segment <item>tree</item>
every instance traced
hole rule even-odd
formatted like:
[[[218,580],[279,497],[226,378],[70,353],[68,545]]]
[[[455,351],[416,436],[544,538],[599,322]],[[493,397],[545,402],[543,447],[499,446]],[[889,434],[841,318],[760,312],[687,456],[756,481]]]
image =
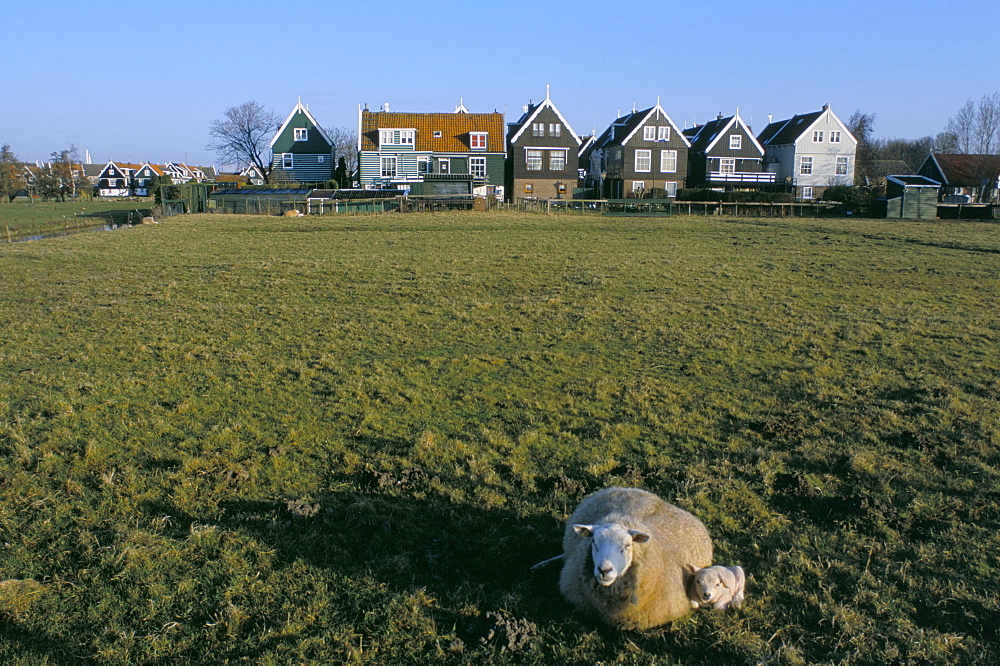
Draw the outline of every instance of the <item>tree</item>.
[[[8,144],[4,144],[0,150],[0,197],[5,197],[11,203],[19,192],[23,190],[25,186],[23,175],[23,165],[14,153]]]
[[[339,158],[344,160],[348,176],[356,172],[358,160],[358,153],[357,134],[356,130],[351,130],[346,127],[339,127],[326,131],[333,144],[335,155]],[[341,182],[341,187],[348,187],[349,183]]]
[[[269,150],[269,141],[280,125],[280,119],[274,114],[265,110],[262,106],[251,100],[226,110],[224,119],[212,121],[209,133],[214,139],[206,148],[217,153],[222,162],[244,166],[251,165],[256,166],[263,176],[265,183],[269,183],[271,175],[271,164],[269,159],[265,159]]]
[[[859,183],[866,183],[876,174],[875,162],[878,158],[878,147],[874,137],[874,131],[876,115],[872,113],[865,113],[858,109],[849,118],[847,124],[849,131],[858,140],[855,162],[855,180]]]
[[[333,178],[338,184],[338,188],[349,188],[351,184],[351,177],[346,165],[346,161],[345,157],[340,157],[336,168],[333,174]]]
[[[977,102],[970,98],[947,122],[944,133],[949,141],[955,152],[967,154],[993,154],[1000,153],[1000,92],[987,93]]]
[[[50,156],[50,175],[58,181],[59,189],[57,196],[64,202],[66,194],[77,195],[81,190],[85,191],[89,188],[83,185],[86,181],[82,173],[79,156],[79,150],[73,143],[68,148],[60,151],[53,151]]]

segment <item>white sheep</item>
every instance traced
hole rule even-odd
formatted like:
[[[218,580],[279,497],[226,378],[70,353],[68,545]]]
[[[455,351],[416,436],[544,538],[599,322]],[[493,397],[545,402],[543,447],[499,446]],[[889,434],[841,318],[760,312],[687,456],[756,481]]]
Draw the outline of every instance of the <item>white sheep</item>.
[[[696,517],[649,492],[634,488],[610,487],[597,492],[584,499],[570,517],[563,538],[564,563],[559,582],[560,591],[567,600],[585,611],[595,613],[608,624],[624,629],[646,629],[676,620],[690,611],[687,589],[687,564],[694,563],[707,567],[712,562],[712,543],[707,529]]]
[[[705,608],[710,607],[716,610],[737,609],[741,607],[744,600],[745,582],[745,575],[743,569],[739,566],[728,567],[716,565],[703,568],[698,568],[692,565],[688,565],[688,571],[693,576],[688,591],[691,608]]]

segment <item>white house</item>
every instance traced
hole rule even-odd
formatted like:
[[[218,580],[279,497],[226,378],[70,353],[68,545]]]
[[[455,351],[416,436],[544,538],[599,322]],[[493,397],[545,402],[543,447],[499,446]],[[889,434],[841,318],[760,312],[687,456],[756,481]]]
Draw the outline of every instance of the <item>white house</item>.
[[[765,150],[764,165],[766,170],[776,174],[777,181],[789,184],[796,198],[809,199],[818,198],[830,185],[854,185],[857,140],[827,104],[820,111],[795,116],[789,119],[769,123],[757,138]]]

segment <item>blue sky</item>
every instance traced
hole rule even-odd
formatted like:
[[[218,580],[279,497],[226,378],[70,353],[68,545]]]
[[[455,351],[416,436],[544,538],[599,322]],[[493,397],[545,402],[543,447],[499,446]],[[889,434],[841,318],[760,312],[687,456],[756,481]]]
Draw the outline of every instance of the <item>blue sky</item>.
[[[95,163],[116,160],[218,164],[216,156],[206,149],[209,125],[229,107],[252,99],[284,118],[300,96],[323,126],[356,128],[359,103],[374,108],[387,101],[397,111],[452,111],[461,98],[470,112],[504,111],[510,122],[530,99],[541,100],[550,84],[552,99],[578,134],[603,130],[619,113],[660,103],[681,128],[736,109],[759,133],[772,113],[776,119],[816,110],[828,102],[845,121],[857,108],[877,115],[877,136],[914,138],[937,133],[965,101],[1000,89],[1000,5],[994,0],[816,1],[808,0],[665,2],[524,1],[486,2],[373,0],[355,3],[290,0],[283,1],[39,2],[6,4],[0,15],[0,37],[8,57],[4,84],[0,91],[0,144],[7,142],[22,159],[34,161],[72,144],[90,152]]]

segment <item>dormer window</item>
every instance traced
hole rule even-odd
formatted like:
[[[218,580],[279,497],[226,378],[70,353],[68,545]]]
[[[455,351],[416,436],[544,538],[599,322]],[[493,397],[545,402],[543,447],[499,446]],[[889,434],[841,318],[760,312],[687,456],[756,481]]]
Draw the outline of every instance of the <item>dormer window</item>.
[[[415,129],[380,129],[380,146],[413,146],[415,138]]]
[[[307,128],[294,128],[294,141],[308,141],[308,132]]]
[[[470,132],[470,150],[487,150],[487,132]]]

